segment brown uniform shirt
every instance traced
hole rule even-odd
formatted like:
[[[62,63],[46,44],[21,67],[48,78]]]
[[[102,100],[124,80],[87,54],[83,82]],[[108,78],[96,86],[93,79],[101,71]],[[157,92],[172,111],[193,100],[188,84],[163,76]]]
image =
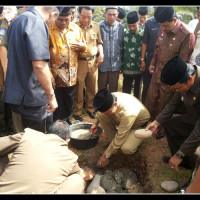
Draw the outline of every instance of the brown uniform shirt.
[[[14,152],[12,158],[6,167],[4,172],[0,177],[0,194],[13,193],[23,193],[27,194],[34,193],[55,193],[60,186],[67,178],[70,174],[80,173],[81,169],[77,162],[78,156],[68,149],[67,143],[62,139],[56,135],[52,134],[46,134],[27,128],[24,133],[20,133],[0,138],[0,157],[10,152]]]
[[[160,78],[162,70],[163,70],[164,66],[169,60],[177,55],[179,55],[187,62],[189,62],[190,58],[191,55],[194,48],[195,42],[195,38],[194,34],[189,31],[179,20],[172,31],[168,34],[163,31],[161,27],[160,30],[159,30],[154,52],[151,62],[152,65],[156,66],[156,69],[155,74],[157,77],[157,81],[160,82]]]
[[[0,19],[0,45],[5,46],[7,49],[7,34],[8,24],[6,20],[4,19]],[[4,87],[4,75],[1,60],[0,62],[0,92],[2,92]]]
[[[97,54],[98,50],[97,45],[99,44],[103,44],[103,42],[101,36],[100,28],[98,23],[92,21],[88,28],[86,28],[79,22],[81,21],[76,21],[78,22],[75,22],[82,30],[84,37],[86,41],[87,46],[87,50],[86,54],[78,56],[84,58],[85,58],[93,56]]]
[[[193,155],[194,152],[197,147],[200,143],[200,67],[197,66],[197,71],[194,83],[190,90],[186,93],[178,93],[176,92],[170,101],[166,106],[162,112],[160,113],[156,119],[160,124],[164,123],[167,120],[171,118],[181,101],[183,101],[184,104],[188,112],[192,114],[196,120],[196,124],[192,132],[191,133],[183,143],[180,148],[180,149],[184,154],[189,155]],[[194,119],[187,119],[188,122]]]

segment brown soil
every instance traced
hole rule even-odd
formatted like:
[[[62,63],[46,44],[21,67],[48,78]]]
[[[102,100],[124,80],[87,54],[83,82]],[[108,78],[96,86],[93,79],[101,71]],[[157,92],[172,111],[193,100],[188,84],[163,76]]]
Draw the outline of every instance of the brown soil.
[[[138,151],[133,155],[123,155],[120,150],[115,154],[110,157],[108,166],[105,169],[115,170],[121,168],[128,168],[132,170],[136,173],[138,180],[139,184],[139,188],[138,190],[142,193],[165,193],[160,187],[160,185],[152,182],[152,177],[158,176],[158,177],[163,175],[160,171],[161,166],[165,165],[161,159],[163,155],[170,155],[166,139],[166,137],[158,140],[154,138],[143,140],[143,143],[139,147]],[[78,160],[80,167],[88,167],[95,170],[99,170],[96,165],[101,155],[105,150],[105,146],[107,143],[106,138],[104,132],[99,138],[99,140],[96,146],[90,149],[86,150],[78,150],[69,145],[70,149],[79,156]],[[92,123],[94,120],[85,115],[84,118],[84,122],[88,122]]]

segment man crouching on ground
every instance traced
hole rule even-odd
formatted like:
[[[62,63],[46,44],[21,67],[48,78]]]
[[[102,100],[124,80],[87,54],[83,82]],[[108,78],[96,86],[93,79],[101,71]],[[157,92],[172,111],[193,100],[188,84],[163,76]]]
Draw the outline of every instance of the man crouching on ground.
[[[150,118],[150,115],[148,111],[140,101],[132,95],[119,92],[110,93],[107,88],[103,88],[95,96],[93,102],[94,108],[98,111],[96,115],[95,123],[91,127],[91,131],[95,129],[96,126],[100,123],[104,131],[108,141],[109,145],[105,151],[100,158],[99,162],[99,166],[104,167],[108,165],[109,158],[120,148],[123,154],[134,154],[137,150],[138,147],[142,141],[142,139],[137,139],[134,134],[135,130],[146,126]]]

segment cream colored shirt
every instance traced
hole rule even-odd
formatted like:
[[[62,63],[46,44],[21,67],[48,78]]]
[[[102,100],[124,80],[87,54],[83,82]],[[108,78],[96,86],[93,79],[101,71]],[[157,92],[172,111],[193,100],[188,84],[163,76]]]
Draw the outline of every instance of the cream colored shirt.
[[[150,115],[148,111],[145,107],[138,99],[133,96],[129,94],[119,92],[115,92],[111,94],[114,94],[117,98],[117,108],[116,112],[113,116],[116,120],[118,124],[117,128],[118,130],[114,138],[109,146],[104,153],[105,153],[105,155],[109,157],[113,154],[117,152],[117,151],[125,141],[131,129],[135,129],[139,128],[143,125],[150,119]],[[98,124],[99,122],[98,116],[99,112],[98,113],[97,111],[95,124]]]
[[[67,142],[57,136],[53,134],[46,134],[27,128],[24,133],[20,133],[0,138],[0,157],[10,152],[14,152],[12,158],[6,167],[4,172],[0,177],[0,194],[12,194],[16,193],[31,194],[46,193],[50,194],[55,193],[60,186],[66,179],[70,175],[76,173],[80,173],[81,168],[79,166],[77,162],[78,156],[68,149]]]

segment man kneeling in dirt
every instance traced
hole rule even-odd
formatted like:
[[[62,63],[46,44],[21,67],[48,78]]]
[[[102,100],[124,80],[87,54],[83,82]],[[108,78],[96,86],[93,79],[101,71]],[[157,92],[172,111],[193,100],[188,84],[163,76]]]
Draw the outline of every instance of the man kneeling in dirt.
[[[0,193],[3,194],[9,193],[14,194],[20,193],[25,194],[54,194],[52,193],[61,194],[73,194],[84,193],[84,189],[86,185],[85,181],[90,180],[94,177],[94,173],[91,171],[87,171],[87,172],[80,168],[77,162],[78,156],[68,149],[68,143],[70,139],[70,128],[66,121],[58,120],[51,125],[47,134],[42,133],[26,127],[25,132],[18,133],[13,135],[2,137],[0,139]],[[12,158],[9,162],[6,154],[13,152]]]
[[[175,94],[170,101],[166,106],[163,111],[159,114],[153,122],[146,127],[146,130],[151,130],[154,135],[157,131],[160,125],[164,127],[169,147],[172,157],[163,156],[163,161],[169,164],[170,167],[176,171],[178,171],[178,167],[179,165],[191,170],[194,169],[196,162],[196,157],[194,153],[196,149],[200,143],[200,67],[198,66],[187,63],[178,55],[167,62],[162,71],[161,76],[161,82],[165,84],[170,85],[173,90],[175,90]],[[172,117],[177,107],[182,101],[187,109],[187,113],[179,116]]]
[[[95,123],[91,127],[91,131],[95,129],[96,126],[100,123],[104,131],[108,141],[110,143],[108,147],[105,151],[100,158],[99,162],[99,166],[104,167],[108,165],[109,158],[120,148],[123,154],[134,154],[137,150],[138,147],[142,141],[142,139],[137,139],[134,134],[135,130],[146,126],[150,118],[150,115],[148,111],[144,106],[138,99],[131,95],[126,93],[116,92],[110,93],[107,88],[103,88],[95,96],[93,100],[93,104],[94,108],[98,111],[96,115]]]

